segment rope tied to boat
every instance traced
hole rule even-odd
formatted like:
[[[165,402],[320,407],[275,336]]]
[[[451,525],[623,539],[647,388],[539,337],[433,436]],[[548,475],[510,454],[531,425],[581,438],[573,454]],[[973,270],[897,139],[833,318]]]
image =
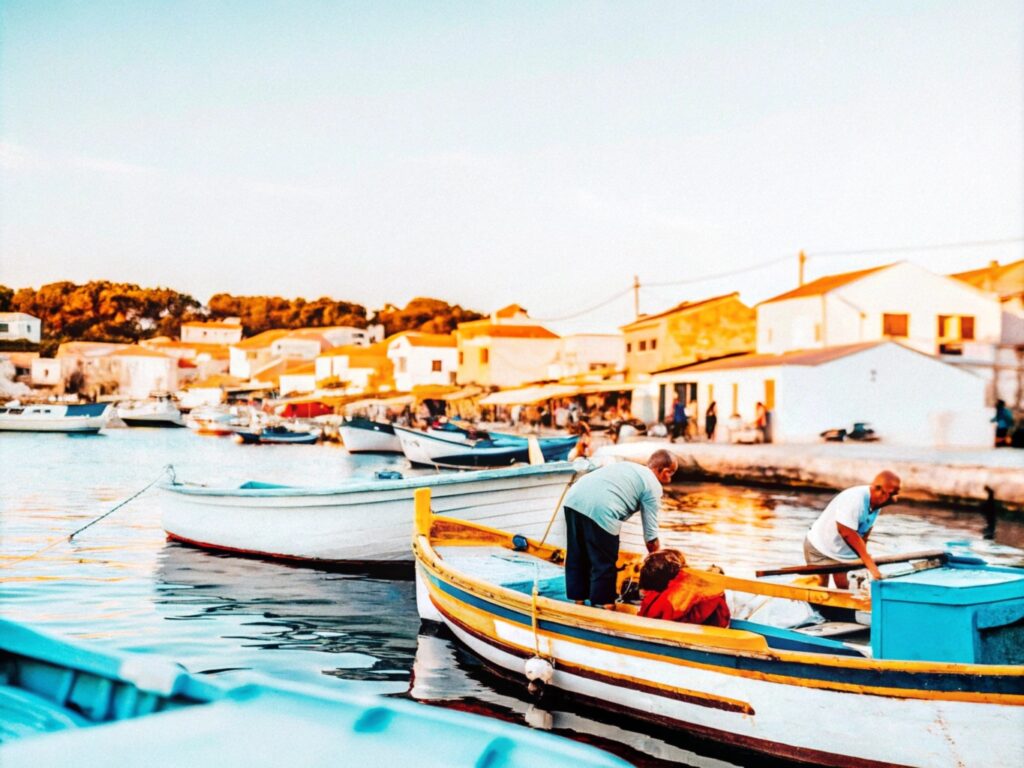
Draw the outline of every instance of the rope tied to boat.
[[[526,661],[524,667],[524,673],[528,681],[528,690],[530,694],[538,697],[542,695],[546,685],[553,679],[554,669],[553,662],[542,656],[540,646],[538,608],[539,592],[539,563],[534,563],[535,576],[531,599],[531,621],[535,652],[534,656]]]
[[[51,541],[43,547],[27,555],[11,561],[0,563],[0,569],[16,565],[34,558],[64,543],[70,543],[76,536],[95,524],[101,521],[143,494],[159,482],[164,476],[169,476],[172,483],[177,482],[173,465],[167,464],[161,470],[157,477],[141,489],[122,501],[106,512],[87,523],[66,536],[61,536]]]

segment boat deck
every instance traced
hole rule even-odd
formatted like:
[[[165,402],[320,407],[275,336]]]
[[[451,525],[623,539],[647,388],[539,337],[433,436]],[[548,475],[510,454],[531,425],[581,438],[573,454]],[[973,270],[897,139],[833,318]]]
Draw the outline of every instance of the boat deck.
[[[556,601],[569,602],[565,590],[564,569],[560,566],[525,553],[517,552],[498,546],[455,546],[437,545],[436,552],[452,567],[483,582],[497,585],[530,596],[536,583],[539,595]],[[860,657],[870,655],[869,647],[866,643],[868,627],[844,622],[829,622],[798,628],[778,627],[757,622],[735,619],[730,622],[730,628],[763,635],[770,648]],[[637,604],[625,603],[618,608],[622,613],[635,613]],[[858,635],[855,643],[836,640],[829,636]]]

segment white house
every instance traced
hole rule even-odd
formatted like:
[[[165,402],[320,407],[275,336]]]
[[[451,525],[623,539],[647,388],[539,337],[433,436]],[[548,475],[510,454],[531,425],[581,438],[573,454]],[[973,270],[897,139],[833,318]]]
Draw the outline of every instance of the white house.
[[[1001,311],[997,296],[956,279],[936,274],[907,262],[823,277],[761,303],[757,308],[757,353],[778,354],[793,350],[819,348],[891,339],[929,354],[972,354],[971,347],[996,345],[1001,336]]]
[[[561,349],[561,342],[558,335],[529,318],[525,310],[514,304],[497,311],[488,318],[459,324],[455,332],[458,348],[458,362],[457,383],[504,387],[514,387],[548,378],[548,368],[556,362]]]
[[[118,393],[122,396],[132,398],[145,398],[154,392],[170,392],[178,389],[178,359],[140,346],[133,346],[114,352],[111,356],[119,383]]]
[[[548,379],[560,379],[584,376],[588,374],[600,372],[606,373],[623,371],[626,359],[624,336],[620,334],[575,334],[562,337],[556,360],[548,369]]]
[[[264,367],[275,358],[272,348],[274,342],[290,334],[290,330],[276,329],[266,331],[251,337],[230,345],[229,350],[229,372],[231,376],[241,380],[247,380],[251,378],[254,371]]]
[[[458,352],[456,340],[453,335],[433,334],[414,332],[404,332],[394,336],[387,341],[387,355],[393,366],[395,385],[398,391],[409,392],[416,386],[431,385],[449,385],[455,382],[458,364]]]
[[[41,338],[41,320],[29,314],[18,312],[0,312],[0,340],[8,341],[19,340],[27,340],[33,343],[39,343]]]
[[[283,336],[272,341],[270,347],[271,357],[298,360],[313,360],[322,352],[339,345],[332,340],[347,338],[347,334],[329,333],[340,329],[310,329],[296,329]]]
[[[231,345],[241,341],[243,329],[239,317],[230,317],[223,320],[203,322],[199,321],[183,323],[180,332],[180,338],[182,342],[193,343]]]
[[[45,358],[37,357],[32,361],[31,370],[31,381],[34,386],[42,386],[55,387],[60,385],[63,380],[61,361],[55,358]]]
[[[638,412],[638,399],[649,412],[658,400],[670,400],[677,391],[688,401],[695,398],[699,425],[703,432],[707,407],[712,401],[717,403],[718,426],[716,440],[729,441],[732,417],[748,424],[753,421],[757,402],[763,402],[770,415],[772,441],[782,443],[820,443],[820,433],[831,428],[851,428],[855,422],[869,422],[886,444],[940,447],[990,447],[992,440],[991,412],[985,405],[985,380],[969,372],[898,343],[882,341],[775,354],[751,354],[698,363],[655,375],[646,390],[634,392],[634,412]]]
[[[331,349],[317,357],[315,363],[315,379],[318,387],[337,389],[337,393],[350,394],[358,394],[366,392],[387,391],[394,389],[393,365],[387,354],[385,343],[379,342],[369,346],[351,345]]]

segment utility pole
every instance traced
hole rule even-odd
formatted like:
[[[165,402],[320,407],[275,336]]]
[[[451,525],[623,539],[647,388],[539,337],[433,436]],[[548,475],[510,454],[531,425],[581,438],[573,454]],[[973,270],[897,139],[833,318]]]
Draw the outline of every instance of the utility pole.
[[[798,257],[798,285],[803,286],[805,282],[805,265],[807,258],[805,251],[801,250]]]
[[[634,275],[633,289],[634,291],[634,305],[635,319],[639,319],[640,315],[639,308],[639,298],[640,282],[638,276]]]

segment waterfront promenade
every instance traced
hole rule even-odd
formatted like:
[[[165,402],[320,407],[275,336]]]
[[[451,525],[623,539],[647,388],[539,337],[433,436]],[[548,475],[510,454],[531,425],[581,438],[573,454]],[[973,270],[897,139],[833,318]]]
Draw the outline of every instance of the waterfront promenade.
[[[614,456],[643,462],[658,448],[668,448],[678,457],[681,475],[720,480],[835,489],[868,483],[880,469],[891,469],[901,476],[903,487],[901,498],[974,505],[986,498],[985,486],[993,488],[999,501],[1006,507],[1020,511],[1024,510],[1024,451],[983,449],[948,450],[867,444],[834,443],[773,445],[769,444],[748,445],[695,442],[669,443],[665,440],[648,440],[601,446],[597,456]]]

